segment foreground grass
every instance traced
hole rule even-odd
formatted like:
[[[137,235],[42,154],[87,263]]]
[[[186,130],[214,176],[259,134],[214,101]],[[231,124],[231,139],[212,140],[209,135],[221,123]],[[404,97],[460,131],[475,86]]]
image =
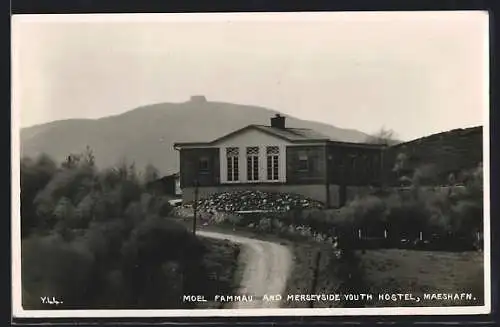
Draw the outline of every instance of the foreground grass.
[[[238,245],[226,241],[204,238],[203,241],[209,250],[203,261],[203,265],[211,281],[215,286],[210,294],[206,294],[207,302],[196,303],[198,308],[209,309],[214,309],[223,308],[222,303],[211,301],[216,294],[224,295],[229,294],[234,294],[239,287],[242,277],[238,269],[238,258],[240,250]]]
[[[340,260],[335,257],[331,247],[315,242],[309,241],[304,238],[288,239],[243,228],[224,225],[212,225],[204,226],[198,225],[197,229],[238,235],[278,243],[288,247],[293,255],[293,268],[287,284],[286,294],[373,294],[373,301],[324,301],[311,303],[307,302],[283,302],[283,307],[294,308],[307,308],[312,306],[318,308],[347,307],[416,306],[482,305],[484,301],[483,272],[483,254],[478,252],[467,252],[457,253],[388,249],[357,251],[348,259]],[[472,293],[476,300],[453,301],[423,300],[423,293],[439,293],[443,294]],[[378,301],[378,294],[398,294],[400,293],[410,293],[414,296],[420,296],[422,300],[417,303],[413,301]],[[313,287],[314,272],[316,268],[316,254],[321,252],[316,287]],[[189,229],[192,223],[191,219],[180,219]]]
[[[331,248],[309,240],[299,237],[292,239],[288,239],[271,234],[261,232],[240,227],[235,227],[227,225],[210,225],[204,226],[199,224],[196,230],[203,230],[207,231],[232,234],[280,244],[289,248],[292,254],[293,263],[293,267],[287,283],[287,289],[283,296],[286,300],[286,294],[305,294],[322,293],[329,294],[337,292],[340,284],[342,284],[341,278],[338,274],[338,268],[346,265],[339,262],[335,259]],[[321,258],[319,266],[319,277],[315,289],[313,289],[313,282],[315,267],[315,259],[318,252],[321,252]],[[306,308],[311,306],[309,302],[301,302],[283,301],[283,306],[290,308]],[[188,228],[192,229],[192,219],[175,219]],[[314,307],[332,307],[333,303],[322,302],[314,304]],[[237,279],[242,277],[236,273]],[[337,302],[335,305],[340,306]]]
[[[357,255],[360,261],[360,267],[364,274],[364,278],[372,293],[411,293],[417,296],[421,296],[425,293],[442,293],[446,294],[457,293],[471,293],[475,300],[452,301],[448,300],[423,300],[417,305],[422,306],[480,305],[484,304],[483,263],[483,254],[478,252],[464,252],[460,253],[399,250],[389,249],[385,250],[370,250],[363,253],[359,251]],[[412,305],[399,301],[378,301],[376,297],[368,306],[391,306]]]

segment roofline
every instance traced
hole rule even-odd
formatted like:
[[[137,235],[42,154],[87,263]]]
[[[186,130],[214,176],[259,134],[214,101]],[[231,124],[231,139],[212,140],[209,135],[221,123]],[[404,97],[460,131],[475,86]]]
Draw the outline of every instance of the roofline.
[[[207,146],[212,144],[209,142],[177,142],[173,144],[174,149],[176,150],[180,150],[181,147],[186,146]]]
[[[204,147],[213,146],[213,145],[218,142],[175,142],[173,146],[175,150],[179,150],[183,147]],[[313,139],[309,140],[286,140],[292,144],[309,144],[313,143],[318,144],[326,144],[330,141],[329,140]]]
[[[244,130],[251,128],[255,128],[265,133],[285,140],[293,144],[323,143],[329,145],[347,146],[354,147],[378,149],[391,148],[395,148],[424,139],[437,136],[441,134],[448,133],[454,131],[460,131],[477,132],[475,133],[483,132],[483,127],[482,125],[465,128],[461,128],[443,132],[433,134],[393,145],[362,143],[350,142],[336,141],[328,139],[315,139],[293,140],[288,139],[285,137],[270,132],[266,129],[260,128],[259,127],[264,127],[264,125],[251,124],[223,136],[210,142],[176,142],[173,146],[175,150],[180,150],[181,147],[186,146],[192,147],[195,146],[200,146],[200,147],[213,145],[221,140],[234,135]]]
[[[335,145],[342,146],[357,147],[366,148],[381,149],[388,148],[389,146],[382,144],[363,143],[351,142],[347,142],[330,140],[326,142],[329,144],[327,145]]]
[[[284,136],[279,135],[273,133],[267,129],[271,126],[259,125],[248,125],[254,127],[261,131],[265,132],[276,137],[284,139],[292,143],[310,143],[323,142],[327,142],[331,140],[328,138],[313,138],[298,140],[292,140]],[[307,130],[311,130],[310,129],[304,128],[298,128],[293,127],[289,129]]]
[[[331,145],[351,147],[367,148],[378,149],[382,149],[387,148],[390,146],[379,144],[362,143],[348,142],[337,141],[322,139],[310,140],[295,140],[293,141],[289,140],[290,143],[295,144],[309,144],[313,143],[314,144]],[[193,147],[200,146],[198,147],[212,146],[215,142],[184,142],[174,143],[174,149],[179,150],[183,147]]]
[[[210,141],[211,144],[216,143],[233,136],[238,134],[249,129],[257,129],[260,131],[278,138],[291,142],[291,140],[283,136],[275,134],[265,129],[259,128],[259,125],[253,124],[251,124],[244,127],[229,133],[223,136],[222,136],[211,142]]]
[[[273,133],[265,128],[259,128],[264,126],[253,124],[251,124],[236,130],[218,138],[209,142],[178,142],[174,143],[174,149],[179,150],[180,147],[185,146],[209,146],[242,132],[249,129],[256,129],[262,132],[275,137],[282,139],[291,143],[307,143],[328,142],[330,139],[315,139],[293,140],[289,139],[284,136]]]

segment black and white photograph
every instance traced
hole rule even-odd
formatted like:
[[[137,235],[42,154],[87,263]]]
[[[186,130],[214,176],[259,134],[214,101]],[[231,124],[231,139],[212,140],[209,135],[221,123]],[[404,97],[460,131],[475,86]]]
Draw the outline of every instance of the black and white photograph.
[[[13,317],[177,317],[414,315],[487,314],[491,308],[489,169],[489,15],[482,11],[347,12],[34,15],[12,15],[12,237]]]

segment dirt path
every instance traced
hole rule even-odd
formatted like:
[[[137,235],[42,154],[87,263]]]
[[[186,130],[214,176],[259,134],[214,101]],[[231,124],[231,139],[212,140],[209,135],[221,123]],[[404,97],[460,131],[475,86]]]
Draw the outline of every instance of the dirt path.
[[[262,296],[267,295],[283,295],[286,288],[286,282],[292,267],[292,257],[289,249],[283,245],[235,235],[204,231],[197,231],[197,235],[205,237],[227,240],[242,245],[239,259],[244,268],[241,285],[240,295],[253,295],[256,300],[249,302],[240,302],[234,303],[233,308],[275,308],[280,307],[280,301],[262,301]]]

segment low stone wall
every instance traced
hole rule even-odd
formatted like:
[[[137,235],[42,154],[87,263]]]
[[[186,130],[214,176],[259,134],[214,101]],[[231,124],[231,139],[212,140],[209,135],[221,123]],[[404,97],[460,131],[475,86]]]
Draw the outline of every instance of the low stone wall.
[[[274,185],[270,184],[247,184],[243,185],[223,185],[215,187],[199,187],[199,199],[203,199],[213,194],[225,192],[249,190],[259,190],[265,192],[294,193],[302,195],[309,198],[325,203],[326,201],[326,189],[325,185],[296,185],[278,184]],[[194,201],[194,188],[191,187],[183,189],[183,199],[184,203],[188,203]],[[330,188],[330,198],[338,202],[338,187],[331,185]]]
[[[325,185],[288,185],[284,184],[270,185],[256,184],[254,185],[225,185],[217,187],[199,187],[199,199],[203,199],[208,197],[213,194],[225,192],[248,190],[258,190],[266,192],[293,193],[301,195],[321,202],[326,203],[327,194]],[[346,186],[346,204],[358,197],[366,196],[374,193],[378,189],[370,186]],[[459,192],[463,190],[463,186],[442,186],[438,187],[423,187],[419,190],[427,193],[442,193]],[[330,206],[336,209],[340,204],[340,185],[330,185],[329,198],[330,196]],[[194,188],[183,188],[183,203],[191,203],[194,199]],[[402,193],[410,193],[412,188],[398,187],[393,187],[391,191]]]

